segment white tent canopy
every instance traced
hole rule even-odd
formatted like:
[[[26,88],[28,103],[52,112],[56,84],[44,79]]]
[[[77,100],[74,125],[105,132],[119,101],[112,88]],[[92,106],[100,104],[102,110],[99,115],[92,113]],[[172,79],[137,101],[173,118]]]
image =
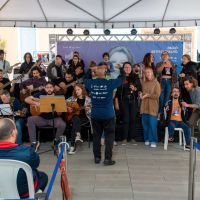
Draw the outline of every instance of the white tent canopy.
[[[142,28],[147,27],[159,27],[182,26],[191,26],[200,25],[200,0],[0,0],[0,26],[34,27],[58,27],[97,28],[127,28],[138,27]]]

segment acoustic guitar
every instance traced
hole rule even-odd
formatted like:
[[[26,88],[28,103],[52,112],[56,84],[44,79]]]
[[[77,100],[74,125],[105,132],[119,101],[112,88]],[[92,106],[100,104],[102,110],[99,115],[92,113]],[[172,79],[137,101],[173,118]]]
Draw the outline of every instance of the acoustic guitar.
[[[73,83],[71,83],[67,85],[63,82],[60,82],[57,86],[56,84],[55,88],[57,92],[59,91],[60,92],[64,92],[62,93],[66,94],[67,90],[70,86],[74,86],[78,83],[82,83],[83,81],[83,79],[81,78],[77,80],[72,82]]]
[[[35,105],[30,105],[30,112],[32,116],[39,116],[41,114],[40,109],[41,108]]]
[[[73,111],[71,112],[67,112],[65,116],[65,120],[68,121],[69,121],[73,118],[72,117],[76,115],[79,116],[81,112],[81,110],[84,110],[85,108],[86,107],[81,107],[77,102],[73,101],[74,102],[68,102],[67,101],[66,106],[72,108]]]
[[[24,75],[25,74],[20,75],[11,81],[8,82],[4,84],[2,83],[0,83],[0,92],[2,92],[4,88],[5,88],[11,84],[14,82],[12,81],[16,81],[21,79],[25,76]]]
[[[12,70],[12,69],[20,64],[21,64],[21,62],[17,62],[19,63],[16,63],[8,68],[8,69],[3,71],[3,75],[4,74],[8,73],[8,71]]]
[[[20,101],[23,102],[24,102],[24,101],[27,97],[32,95],[32,93],[39,90],[39,91],[43,89],[44,87],[45,86],[41,86],[39,87],[31,89],[33,90],[25,89],[25,93],[24,93],[20,91]]]

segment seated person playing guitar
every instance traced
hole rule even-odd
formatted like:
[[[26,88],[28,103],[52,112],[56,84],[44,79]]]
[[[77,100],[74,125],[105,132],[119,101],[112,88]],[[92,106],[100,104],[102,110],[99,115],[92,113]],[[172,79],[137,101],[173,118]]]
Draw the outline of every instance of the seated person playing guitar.
[[[10,91],[11,85],[10,87],[10,83],[8,86],[5,87],[3,86],[9,82],[11,81],[9,79],[4,77],[3,71],[4,70],[0,69],[0,90],[4,89],[5,90]]]
[[[84,142],[83,141],[81,138],[81,125],[85,124],[89,122],[89,115],[91,108],[91,103],[90,105],[91,100],[90,99],[87,95],[87,93],[83,85],[81,84],[76,84],[74,88],[73,96],[70,98],[66,100],[67,104],[67,109],[66,120],[69,121],[71,120],[72,122],[71,142],[71,146],[70,149],[69,154],[75,154],[76,152],[76,143],[80,142]]]
[[[40,68],[36,67],[33,67],[31,71],[32,78],[30,78],[27,80],[22,82],[20,86],[21,89],[20,94],[20,100],[23,101],[24,101],[25,98],[29,96],[34,92],[34,93],[38,92],[42,90],[46,82],[45,78],[41,76],[41,72]]]
[[[76,83],[76,82],[73,71],[69,69],[68,69],[64,76],[64,78],[62,78],[58,81],[57,79],[57,82],[55,86],[55,91],[60,93],[64,95],[65,95],[66,100],[67,99],[72,96],[73,90],[74,90],[74,86]]]
[[[44,126],[49,125],[53,126],[53,117],[51,112],[49,113],[42,113],[38,116],[32,116],[28,117],[28,128],[31,145],[34,147],[36,152],[39,146],[39,142],[37,141],[36,140],[36,127]],[[41,95],[42,96],[46,95],[49,96],[53,96],[55,95],[54,90],[54,84],[50,82],[46,82],[43,92],[39,92],[35,94],[32,96],[27,97],[25,100],[26,103],[30,104],[31,108],[32,109],[37,108],[35,109],[39,109],[40,105],[39,100]],[[58,142],[59,137],[62,136],[65,130],[66,124],[59,116],[62,113],[55,113],[54,115],[55,119],[54,117],[55,128],[57,129],[54,144],[57,144]]]
[[[10,104],[12,110],[14,114],[14,118],[18,134],[17,139],[17,144],[22,144],[22,135],[23,127],[25,126],[25,122],[26,112],[27,112],[26,108],[23,108],[20,102],[17,98],[11,97],[9,92],[5,90],[4,90],[2,94],[1,95],[1,99],[0,104]]]

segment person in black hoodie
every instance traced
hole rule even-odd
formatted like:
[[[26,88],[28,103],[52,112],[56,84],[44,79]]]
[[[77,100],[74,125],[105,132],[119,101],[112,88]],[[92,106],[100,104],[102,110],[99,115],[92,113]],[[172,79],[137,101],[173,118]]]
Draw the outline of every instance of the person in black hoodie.
[[[172,89],[171,98],[167,103],[165,108],[166,112],[166,120],[168,128],[169,134],[169,141],[171,141],[171,143],[174,139],[174,129],[177,128],[181,128],[183,129],[186,142],[186,148],[188,148],[190,147],[190,143],[191,131],[189,127],[186,123],[185,115],[185,111],[182,105],[182,101],[183,102],[180,98],[180,91],[178,87],[175,87]]]
[[[138,109],[138,94],[141,90],[141,85],[140,80],[137,74],[134,73],[132,69],[131,63],[127,62],[126,61],[123,65],[123,69],[126,77],[122,85],[117,90],[116,97],[118,100],[120,106],[116,106],[116,108],[120,108],[123,121],[123,134],[122,139],[123,137],[122,145],[126,145],[128,139],[132,140],[134,137],[134,133],[136,117]]]
[[[19,71],[20,74],[24,73],[24,74],[28,73],[28,72],[34,64],[33,59],[31,53],[27,52],[26,54],[25,52],[24,58],[24,62],[22,63],[20,68]]]
[[[15,122],[10,119],[6,118],[2,118],[0,121],[0,159],[9,159],[21,161],[26,163],[31,167],[33,175],[34,187],[34,188],[36,192],[40,189],[40,190],[44,191],[48,181],[48,176],[43,172],[38,171],[37,168],[39,167],[40,161],[39,155],[35,152],[33,148],[29,146],[19,145],[15,143],[17,138],[17,132],[16,127],[14,123]],[[26,198],[29,196],[28,189],[28,185],[26,175],[25,173],[21,168],[18,173],[18,174],[16,182],[20,198]]]

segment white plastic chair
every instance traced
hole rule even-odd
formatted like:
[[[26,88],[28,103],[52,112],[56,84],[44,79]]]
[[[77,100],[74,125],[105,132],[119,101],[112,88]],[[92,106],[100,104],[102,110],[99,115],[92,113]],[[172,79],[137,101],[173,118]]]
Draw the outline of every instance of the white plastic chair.
[[[27,178],[29,193],[29,198],[31,199],[35,199],[34,196],[35,195],[33,179],[32,171],[31,167],[27,164],[23,162],[15,160],[4,159],[0,159],[0,199],[20,199],[20,198],[17,187],[17,177],[19,169],[23,169],[25,171]]]
[[[179,144],[181,147],[183,143],[184,146],[184,151],[185,149],[186,144],[184,132],[182,128],[175,128],[174,130],[179,132]],[[168,146],[169,133],[168,128],[169,127],[165,127],[165,131],[164,146],[164,150],[167,150]],[[166,120],[167,117],[167,112],[165,107],[164,109],[164,116]]]
[[[185,140],[184,132],[182,128],[175,128],[174,130],[179,132],[179,144],[181,147],[183,143],[184,149],[185,150],[186,141]],[[165,127],[165,133],[164,146],[164,150],[167,150],[168,146],[168,142],[169,136],[168,127]]]

